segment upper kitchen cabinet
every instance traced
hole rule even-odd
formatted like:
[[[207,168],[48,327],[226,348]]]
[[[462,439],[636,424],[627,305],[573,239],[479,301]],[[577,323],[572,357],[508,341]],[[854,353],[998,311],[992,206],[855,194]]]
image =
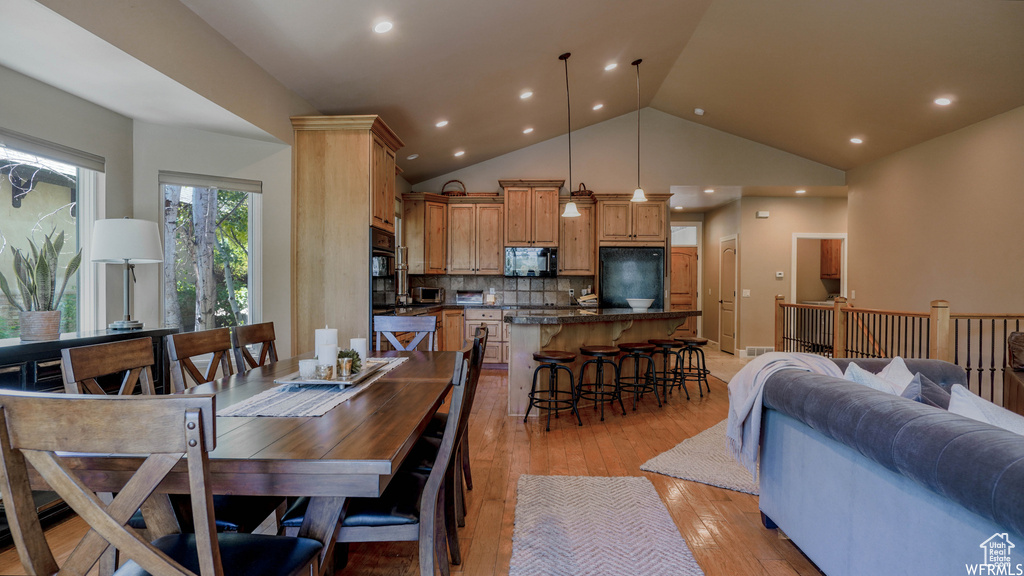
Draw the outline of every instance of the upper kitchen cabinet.
[[[842,257],[842,239],[822,239],[820,242],[820,279],[841,279]]]
[[[448,259],[447,274],[501,275],[504,271],[503,228],[503,205],[495,202],[468,202],[452,200],[448,207]]]
[[[500,180],[499,183],[504,190],[505,214],[505,245],[512,247],[557,247],[559,230],[559,191],[565,180]]]
[[[648,202],[631,202],[628,195],[606,195],[599,197],[597,203],[598,241],[603,244],[612,245],[664,245],[667,239],[667,201],[670,195],[666,194],[648,194]]]
[[[575,217],[559,218],[560,237],[559,242],[558,275],[576,275],[593,276],[595,272],[595,218],[596,208],[593,200],[588,199],[572,198],[581,216]],[[571,200],[565,197],[559,205],[559,215],[564,209],[564,205]]]
[[[407,247],[408,274],[444,274],[447,270],[447,237],[448,197],[427,193],[411,193],[403,195],[403,235],[402,244]]]
[[[294,131],[292,174],[292,355],[314,349],[314,329],[327,325],[340,328],[339,341],[347,342],[350,337],[370,337],[370,226],[393,230],[395,168],[394,153],[404,144],[377,115],[355,116],[299,116],[291,118]]]

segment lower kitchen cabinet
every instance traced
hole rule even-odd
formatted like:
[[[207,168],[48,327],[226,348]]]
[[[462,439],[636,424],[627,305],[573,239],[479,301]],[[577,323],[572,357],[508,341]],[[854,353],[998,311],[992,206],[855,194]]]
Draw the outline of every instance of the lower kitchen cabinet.
[[[484,354],[484,363],[507,363],[507,354],[503,355],[501,346],[506,343],[501,309],[480,309],[468,308],[465,312],[466,337],[472,336],[479,325],[484,325],[488,331],[488,342]]]

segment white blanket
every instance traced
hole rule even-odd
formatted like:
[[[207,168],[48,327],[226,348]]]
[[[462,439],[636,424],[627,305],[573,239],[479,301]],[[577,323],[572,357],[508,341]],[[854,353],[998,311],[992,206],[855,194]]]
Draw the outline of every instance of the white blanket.
[[[757,357],[741,369],[728,384],[729,408],[727,431],[727,438],[730,449],[735,458],[753,474],[756,482],[762,408],[763,387],[768,378],[777,371],[785,369],[794,369],[829,375],[842,378],[844,373],[829,358],[812,354],[771,352]]]

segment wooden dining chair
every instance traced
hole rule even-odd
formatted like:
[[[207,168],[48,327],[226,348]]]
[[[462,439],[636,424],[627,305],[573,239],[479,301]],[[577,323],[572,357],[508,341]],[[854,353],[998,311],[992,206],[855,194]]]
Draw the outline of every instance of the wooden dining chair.
[[[137,396],[106,396],[32,393],[0,391],[0,491],[18,555],[27,575],[79,575],[87,574],[111,545],[129,562],[116,572],[116,576],[140,576],[145,573],[188,576],[250,573],[257,566],[266,574],[285,575],[312,574],[322,547],[321,542],[305,538],[244,534],[217,534],[214,528],[208,454],[216,445],[214,399],[212,395]],[[166,534],[150,543],[124,524],[174,468],[187,474],[195,534]],[[90,529],[59,568],[42,530],[30,489],[28,464],[79,516]],[[115,454],[144,459],[135,471],[125,469],[127,480],[118,494],[106,505],[67,460],[87,454]],[[187,467],[175,467],[186,456]]]
[[[404,351],[415,350],[424,338],[428,339],[428,350],[435,350],[435,338],[437,318],[432,315],[425,316],[373,316],[373,329],[375,333],[375,350],[381,350],[381,335],[397,350]],[[413,333],[412,340],[404,346],[396,335],[398,333]]]
[[[171,381],[174,392],[181,392],[196,385],[212,381],[217,377],[218,366],[224,377],[233,374],[231,359],[232,346],[229,328],[221,328],[210,330],[166,335],[166,346],[170,364]],[[212,355],[206,372],[199,370],[193,358],[208,354]]]
[[[275,343],[276,339],[273,322],[238,326],[232,329],[233,350],[235,358],[235,364],[239,372],[262,366],[268,362],[278,362],[278,357]],[[259,346],[258,353],[258,358],[253,356],[247,346]]]
[[[450,574],[447,540],[448,530],[445,511],[445,488],[454,465],[453,457],[460,433],[468,415],[469,390],[467,384],[471,366],[474,361],[475,347],[471,344],[456,353],[455,368],[453,374],[449,416],[433,465],[425,474],[410,454],[379,498],[354,498],[348,501],[336,540],[343,545],[335,548],[341,557],[335,569],[343,569],[345,548],[349,542],[369,542],[418,541],[420,576],[434,576],[436,567],[443,576]],[[289,510],[283,523],[287,534],[297,531],[303,520],[304,511],[300,505]]]
[[[98,381],[100,377],[123,373],[116,395],[131,395],[138,389],[142,394],[155,395],[152,371],[154,361],[153,340],[148,337],[121,341],[63,349],[62,354],[61,369],[65,390],[68,394],[80,394],[84,393],[104,395],[108,393]]]

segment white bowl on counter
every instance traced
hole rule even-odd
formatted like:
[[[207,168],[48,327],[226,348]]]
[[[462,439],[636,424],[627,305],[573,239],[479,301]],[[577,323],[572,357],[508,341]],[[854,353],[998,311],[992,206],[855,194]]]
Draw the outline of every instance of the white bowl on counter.
[[[627,302],[632,309],[637,312],[643,312],[647,311],[649,307],[654,303],[654,299],[634,298],[626,298]]]

